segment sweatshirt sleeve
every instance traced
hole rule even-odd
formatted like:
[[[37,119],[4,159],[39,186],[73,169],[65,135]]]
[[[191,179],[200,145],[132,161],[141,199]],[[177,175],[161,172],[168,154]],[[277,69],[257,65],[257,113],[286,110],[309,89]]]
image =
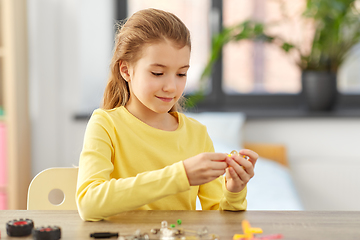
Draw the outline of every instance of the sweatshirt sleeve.
[[[225,179],[222,175],[218,178],[208,183],[201,185],[199,189],[199,194],[198,194],[203,210],[224,210],[237,211],[246,210],[247,206],[246,193],[247,195],[247,186],[241,192],[235,193],[231,192],[226,189],[225,183]]]
[[[99,120],[90,119],[85,135],[84,144],[79,163],[79,171],[76,197],[79,214],[83,220],[92,221],[98,221],[121,212],[136,209],[144,205],[155,201],[164,197],[191,189],[190,188],[182,161],[158,170],[140,173],[133,177],[115,179],[110,177],[114,167],[112,160],[114,152],[109,131],[112,123],[105,119]]]

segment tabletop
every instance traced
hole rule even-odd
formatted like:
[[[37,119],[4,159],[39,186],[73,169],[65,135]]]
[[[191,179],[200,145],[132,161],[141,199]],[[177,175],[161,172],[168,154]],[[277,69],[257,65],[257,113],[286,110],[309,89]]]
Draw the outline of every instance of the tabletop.
[[[360,239],[360,211],[244,211],[238,212],[210,210],[208,211],[200,211],[156,210],[146,211],[142,210],[125,212],[98,222],[86,222],[81,219],[76,210],[65,211],[63,210],[0,210],[0,223],[1,239],[32,239],[31,235],[19,238],[13,237],[9,237],[6,233],[6,223],[9,221],[22,218],[27,218],[33,220],[35,227],[57,226],[61,228],[61,239],[91,239],[90,234],[96,232],[116,232],[123,236],[127,236],[133,234],[138,230],[143,233],[150,233],[150,229],[161,228],[161,221],[167,221],[169,225],[174,224],[177,228],[181,228],[186,231],[192,232],[207,228],[209,233],[217,235],[219,239],[233,239],[234,234],[243,234],[241,223],[244,220],[248,220],[252,227],[261,228],[264,233],[256,236],[260,239],[264,235],[282,234],[282,239],[297,240],[319,240]],[[181,226],[176,222],[181,219]],[[157,239],[153,237],[149,239]]]

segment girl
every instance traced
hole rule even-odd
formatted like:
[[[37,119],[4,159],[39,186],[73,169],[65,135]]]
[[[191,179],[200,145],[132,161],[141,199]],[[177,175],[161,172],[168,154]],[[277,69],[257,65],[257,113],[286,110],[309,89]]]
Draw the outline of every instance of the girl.
[[[191,44],[189,30],[174,14],[154,9],[146,9],[138,12],[131,16],[118,32],[111,67],[111,72],[104,95],[102,109],[94,110],[86,130],[83,149],[80,157],[77,187],[77,203],[80,216],[83,220],[96,221],[126,211],[135,209],[150,210],[160,209],[177,210],[196,210],[196,196],[198,196],[204,210],[216,209],[237,211],[246,209],[246,184],[254,174],[254,165],[259,155],[249,150],[242,150],[241,153],[250,157],[250,161],[234,155],[230,157],[223,153],[214,153],[213,144],[206,131],[206,127],[177,111],[186,83],[186,76],[189,65]],[[225,178],[221,177],[225,173]]]

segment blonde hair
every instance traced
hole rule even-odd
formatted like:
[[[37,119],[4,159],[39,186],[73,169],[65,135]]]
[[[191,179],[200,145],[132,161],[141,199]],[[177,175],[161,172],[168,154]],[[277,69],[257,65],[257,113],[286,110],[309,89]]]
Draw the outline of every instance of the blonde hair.
[[[102,107],[104,109],[110,109],[121,106],[125,106],[129,99],[130,93],[128,84],[123,78],[120,73],[119,65],[120,61],[126,61],[131,64],[135,64],[140,59],[143,48],[148,44],[166,40],[170,40],[180,48],[187,46],[191,49],[190,33],[186,26],[178,17],[171,13],[156,9],[145,9],[134,13],[125,23],[122,27],[119,27],[116,35],[114,51],[110,66],[110,74],[103,98]],[[170,112],[179,110],[182,99],[180,99],[177,104],[173,106]]]

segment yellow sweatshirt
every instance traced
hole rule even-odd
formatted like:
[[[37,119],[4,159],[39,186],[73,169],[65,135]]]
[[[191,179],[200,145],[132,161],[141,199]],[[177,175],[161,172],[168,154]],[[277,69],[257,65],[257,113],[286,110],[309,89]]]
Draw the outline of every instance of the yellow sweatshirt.
[[[166,131],[153,128],[133,116],[124,106],[110,110],[96,109],[90,119],[85,133],[83,149],[80,156],[76,198],[80,216],[83,220],[92,221],[97,221],[122,212],[135,209],[148,210],[196,210],[196,196],[199,196],[203,210],[245,210],[247,205],[246,198],[246,188],[239,193],[232,193],[227,190],[222,176],[215,180],[199,186],[190,186],[182,161],[203,152],[213,152],[214,148],[205,126],[181,113],[171,113],[178,119],[179,125],[176,131]]]

